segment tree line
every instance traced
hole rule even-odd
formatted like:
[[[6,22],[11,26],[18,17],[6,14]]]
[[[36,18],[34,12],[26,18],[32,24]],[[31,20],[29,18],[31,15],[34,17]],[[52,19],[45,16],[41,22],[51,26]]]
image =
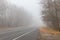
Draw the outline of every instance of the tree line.
[[[43,18],[44,23],[50,28],[52,28],[56,30],[60,31],[60,0],[43,0],[42,2],[41,0],[41,4],[44,6],[42,6],[43,10],[42,11],[42,15],[43,15],[45,16],[42,16]]]

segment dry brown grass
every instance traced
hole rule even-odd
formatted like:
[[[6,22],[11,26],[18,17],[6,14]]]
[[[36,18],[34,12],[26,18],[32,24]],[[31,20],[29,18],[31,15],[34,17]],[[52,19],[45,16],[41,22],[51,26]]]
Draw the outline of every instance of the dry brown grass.
[[[39,30],[43,33],[47,33],[55,35],[59,35],[60,33],[59,31],[56,31],[50,28],[44,27]]]

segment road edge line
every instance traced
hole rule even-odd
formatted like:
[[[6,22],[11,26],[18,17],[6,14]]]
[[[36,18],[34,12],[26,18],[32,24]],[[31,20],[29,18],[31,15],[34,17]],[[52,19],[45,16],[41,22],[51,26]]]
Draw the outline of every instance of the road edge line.
[[[25,33],[20,36],[17,37],[11,40],[17,40],[19,38],[23,37],[23,36],[28,34],[36,30],[33,30],[33,31]]]

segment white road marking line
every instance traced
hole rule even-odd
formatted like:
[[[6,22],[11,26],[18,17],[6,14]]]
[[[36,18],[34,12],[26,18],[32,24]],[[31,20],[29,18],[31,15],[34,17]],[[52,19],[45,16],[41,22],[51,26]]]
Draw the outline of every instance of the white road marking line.
[[[33,29],[33,31],[25,33],[22,35],[11,40],[16,40],[21,37],[30,33],[34,31]]]

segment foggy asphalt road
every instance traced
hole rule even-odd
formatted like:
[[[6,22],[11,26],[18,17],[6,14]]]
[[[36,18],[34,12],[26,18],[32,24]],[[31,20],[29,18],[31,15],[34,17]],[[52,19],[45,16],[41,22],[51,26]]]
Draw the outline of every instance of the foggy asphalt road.
[[[37,27],[33,28],[33,27],[29,28],[19,29],[13,31],[13,30],[7,32],[7,30],[4,34],[4,32],[0,34],[0,40],[37,40],[39,36],[39,31]]]

